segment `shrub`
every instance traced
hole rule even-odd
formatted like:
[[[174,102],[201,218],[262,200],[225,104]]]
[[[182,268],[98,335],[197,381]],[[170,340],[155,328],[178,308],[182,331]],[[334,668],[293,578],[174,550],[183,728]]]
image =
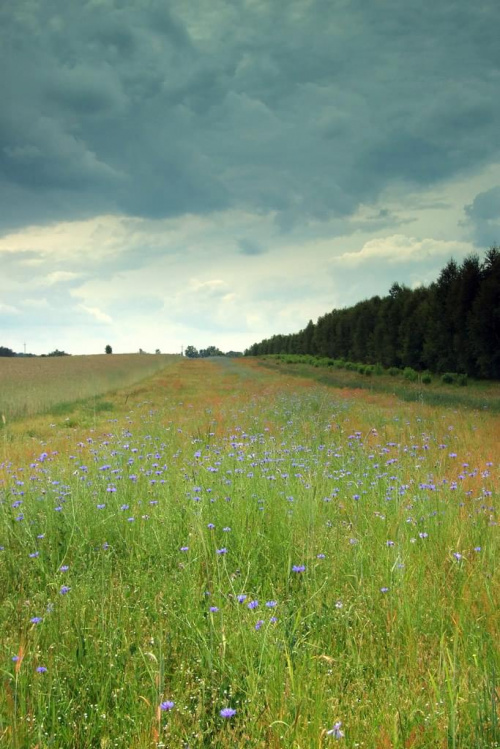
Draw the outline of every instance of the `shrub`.
[[[432,378],[430,374],[430,373],[427,372],[422,374],[421,381],[424,384],[429,384],[432,382]]]
[[[400,373],[401,375],[401,370],[399,368],[395,367],[390,367],[388,370],[388,374],[393,377],[398,376]]]
[[[451,384],[455,382],[456,382],[457,375],[454,373],[446,372],[448,373],[443,373],[441,377],[441,382],[445,384]]]
[[[405,367],[403,371],[403,375],[405,379],[411,382],[415,382],[418,378],[418,374],[413,368],[409,367]]]

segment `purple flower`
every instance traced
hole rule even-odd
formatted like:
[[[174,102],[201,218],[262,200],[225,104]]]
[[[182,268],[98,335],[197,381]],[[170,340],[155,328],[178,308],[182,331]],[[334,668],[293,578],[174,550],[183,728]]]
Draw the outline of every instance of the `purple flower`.
[[[176,704],[172,701],[166,700],[168,701],[161,702],[160,705],[160,709],[163,711],[168,711],[172,709],[175,705]]]
[[[47,672],[47,668],[44,666],[39,666],[36,668],[36,672],[39,673],[45,673]]]
[[[325,554],[321,553],[319,554],[317,554],[317,559],[323,559],[325,558]]]
[[[248,597],[244,594],[241,594],[237,596],[237,600],[239,603],[243,603],[246,599]]]
[[[458,552],[454,552],[453,555],[457,561],[460,561],[463,557],[463,555],[462,554]]]
[[[277,602],[273,600],[269,601],[267,601],[265,605],[269,608],[273,608],[277,606]]]
[[[251,600],[247,605],[249,609],[254,609],[258,607],[258,605],[259,605],[257,600]]]
[[[69,566],[67,565],[63,565],[60,567],[60,571],[63,572],[67,571],[69,568]]]
[[[36,552],[30,553],[29,556],[31,558],[37,558],[39,556],[39,552],[37,550]]]
[[[63,595],[67,594],[71,589],[69,586],[65,585],[63,585],[60,589],[60,594]]]
[[[276,623],[277,621],[277,617],[273,616],[271,618],[270,616],[269,622],[272,623]]]
[[[390,590],[389,589],[388,587],[382,587],[381,589],[380,587],[380,592],[385,594],[386,593]]]
[[[212,529],[216,528],[214,527],[216,526],[212,523],[208,523],[207,528]]]
[[[296,573],[300,573],[304,572],[306,568],[305,565],[293,565],[292,567],[292,571]]]
[[[38,616],[36,616],[30,619],[30,623],[37,624],[41,622],[42,622],[43,618]]]
[[[224,718],[229,718],[233,717],[236,713],[236,710],[232,708],[227,707],[220,710],[220,716]]]
[[[344,733],[341,729],[342,722],[340,721],[336,721],[338,722],[335,722],[332,728],[326,732],[328,736],[329,735],[332,735],[334,738],[339,739],[343,738],[345,734]]]
[[[219,610],[217,606],[211,606],[209,610],[209,611],[213,613],[217,613]]]
[[[223,555],[227,553],[227,548],[223,547],[223,548],[215,550],[218,555]]]
[[[180,550],[184,552],[188,551],[189,549],[189,547],[187,546],[182,546],[184,547],[180,547]]]
[[[261,620],[261,619],[257,621],[255,625],[255,630],[259,630],[262,626],[264,624],[264,620]]]

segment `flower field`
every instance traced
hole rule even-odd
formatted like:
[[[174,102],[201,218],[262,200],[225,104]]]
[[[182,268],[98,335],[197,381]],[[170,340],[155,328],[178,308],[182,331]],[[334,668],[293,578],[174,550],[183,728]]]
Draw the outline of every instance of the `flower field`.
[[[261,369],[251,360],[171,360],[149,379],[110,395],[110,408],[88,415],[85,404],[75,406],[70,427],[62,413],[5,426],[0,435],[0,747],[44,749],[188,747],[327,747],[483,749],[500,746],[498,627],[497,516],[500,418],[496,415],[403,403],[386,394],[330,389],[309,380]]]

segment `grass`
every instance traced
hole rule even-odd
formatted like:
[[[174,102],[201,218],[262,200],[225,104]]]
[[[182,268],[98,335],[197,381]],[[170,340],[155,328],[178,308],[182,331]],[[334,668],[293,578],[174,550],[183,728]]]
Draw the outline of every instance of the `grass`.
[[[115,389],[122,388],[149,376],[165,366],[172,356],[164,355],[115,354],[111,355],[18,358],[0,357],[0,414],[8,422],[50,411],[61,412],[65,408],[71,408],[74,401],[94,398]]]
[[[79,425],[64,429],[65,414],[6,425],[0,469],[0,664],[4,689],[0,693],[0,747],[127,747],[344,747],[485,749],[498,746],[498,596],[496,503],[499,465],[498,416],[401,402],[393,396],[346,389],[334,391],[305,378],[280,376],[251,362],[170,361],[164,371],[111,397],[112,411],[96,409],[90,421],[81,403],[70,414]],[[232,717],[220,716],[225,707],[236,711]]]
[[[438,375],[432,376],[429,384],[424,384],[419,376],[414,383],[405,379],[402,373],[396,377],[392,377],[386,372],[380,375],[372,374],[368,377],[357,372],[343,369],[319,367],[301,362],[288,363],[276,357],[257,358],[259,366],[288,375],[310,378],[329,387],[368,390],[375,393],[386,393],[394,395],[401,400],[411,402],[419,402],[432,406],[479,410],[500,414],[500,383],[492,381],[468,380],[467,388],[443,383]]]

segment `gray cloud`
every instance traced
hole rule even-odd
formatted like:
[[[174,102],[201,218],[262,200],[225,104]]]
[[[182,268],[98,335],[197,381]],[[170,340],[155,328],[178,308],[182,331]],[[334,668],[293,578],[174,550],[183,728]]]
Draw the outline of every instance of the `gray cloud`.
[[[254,240],[248,238],[244,238],[238,241],[238,246],[241,253],[245,255],[252,256],[260,255],[266,252],[265,248],[258,242]]]
[[[465,213],[467,217],[467,222],[472,231],[473,239],[479,246],[484,247],[491,246],[500,242],[500,186],[496,186],[477,195],[471,204],[465,206]]]
[[[0,229],[110,212],[149,217],[163,217],[233,208],[276,212],[276,228],[286,232],[306,221],[351,215],[360,204],[375,200],[388,185],[404,182],[423,188],[477,168],[500,157],[496,127],[500,114],[497,90],[500,61],[496,31],[500,17],[497,0],[482,0],[479,9],[464,0],[437,3],[426,0],[417,9],[395,0],[372,4],[358,0],[348,3],[337,1],[236,3],[173,0],[168,9],[159,0],[133,1],[19,0],[0,9],[0,82],[7,105],[0,114]]]

